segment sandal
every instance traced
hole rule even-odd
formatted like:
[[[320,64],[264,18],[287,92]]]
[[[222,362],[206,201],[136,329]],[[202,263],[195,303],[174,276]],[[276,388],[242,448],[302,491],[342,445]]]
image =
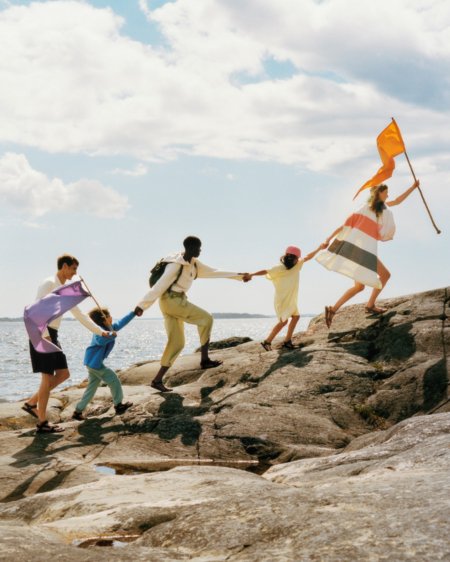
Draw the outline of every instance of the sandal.
[[[366,314],[383,314],[388,311],[387,310],[386,308],[380,308],[375,306],[371,307],[366,306],[365,309]]]
[[[326,306],[325,309],[325,321],[328,328],[331,326],[333,318],[336,313],[333,310],[331,306]]]
[[[38,418],[37,412],[34,410],[37,410],[37,405],[34,405],[34,406],[26,402],[25,402],[21,409],[23,410],[32,416],[36,418]]]
[[[260,342],[262,347],[267,351],[271,351],[272,350],[271,343],[265,340],[261,342]]]
[[[48,421],[46,419],[45,421],[36,425],[36,433],[59,433],[64,431],[64,428],[62,428],[56,425],[50,425]]]
[[[288,340],[283,342],[282,347],[283,348],[290,350],[296,349],[292,342],[292,340]]]
[[[219,360],[213,360],[209,359],[205,361],[202,361],[200,365],[201,369],[208,369],[217,367],[221,365],[222,365],[223,362]]]

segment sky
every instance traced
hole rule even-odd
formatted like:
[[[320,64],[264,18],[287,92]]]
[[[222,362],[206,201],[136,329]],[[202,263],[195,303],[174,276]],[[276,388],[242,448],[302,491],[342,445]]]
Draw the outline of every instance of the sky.
[[[274,266],[288,245],[300,246],[304,255],[317,247],[352,211],[365,203],[366,193],[353,200],[354,193],[380,166],[375,138],[394,116],[403,134],[408,154],[441,234],[435,233],[417,191],[394,210],[398,230],[393,241],[379,244],[379,257],[393,275],[382,295],[390,297],[448,286],[450,278],[450,6],[447,0],[176,0],[64,0],[38,1],[0,0],[0,249],[1,273],[0,316],[17,317],[34,298],[42,280],[56,272],[56,257],[67,252],[80,260],[79,271],[100,303],[118,317],[133,308],[148,289],[148,272],[158,259],[180,249],[186,235],[198,235],[203,241],[202,261],[214,267],[234,271],[253,271]],[[190,292],[190,300],[212,312],[273,313],[273,286],[262,277],[245,284],[230,280],[196,280]],[[301,272],[300,309],[303,313],[319,313],[353,283],[310,260]],[[397,197],[414,181],[404,155],[399,155],[389,186],[390,197]],[[157,304],[146,313],[147,317],[161,316]],[[368,288],[354,303],[369,298]]]

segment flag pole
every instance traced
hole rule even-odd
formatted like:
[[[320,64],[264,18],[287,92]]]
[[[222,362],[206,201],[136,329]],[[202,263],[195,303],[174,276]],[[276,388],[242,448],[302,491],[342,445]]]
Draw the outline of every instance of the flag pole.
[[[92,293],[84,279],[80,276],[79,276],[81,281],[85,286],[90,296],[94,301],[101,313],[102,317],[106,320],[106,318],[103,313],[102,310],[102,308]]]
[[[436,225],[432,215],[425,199],[422,191],[419,185],[417,188],[419,191],[421,197],[429,216],[433,226],[435,229],[437,234],[441,234],[441,230]],[[416,182],[418,180],[417,179],[409,158],[405,147],[404,153],[413,177]],[[394,123],[396,123],[394,119],[395,118],[391,118]]]

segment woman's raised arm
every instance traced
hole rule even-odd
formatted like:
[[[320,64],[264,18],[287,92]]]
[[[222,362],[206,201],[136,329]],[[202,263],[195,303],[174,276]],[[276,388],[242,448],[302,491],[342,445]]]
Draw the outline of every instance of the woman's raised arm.
[[[419,180],[416,180],[410,188],[409,188],[402,194],[395,199],[391,201],[386,202],[386,205],[390,207],[393,206],[397,205],[403,202],[420,184]]]

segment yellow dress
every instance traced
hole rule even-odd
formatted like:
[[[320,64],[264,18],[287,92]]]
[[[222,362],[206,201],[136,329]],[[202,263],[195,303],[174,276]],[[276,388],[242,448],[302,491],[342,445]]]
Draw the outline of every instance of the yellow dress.
[[[282,264],[276,266],[267,271],[266,278],[273,282],[275,289],[274,305],[276,314],[280,321],[284,321],[295,315],[299,315],[298,306],[298,296],[300,271],[305,260],[299,260],[295,266],[289,270]]]

